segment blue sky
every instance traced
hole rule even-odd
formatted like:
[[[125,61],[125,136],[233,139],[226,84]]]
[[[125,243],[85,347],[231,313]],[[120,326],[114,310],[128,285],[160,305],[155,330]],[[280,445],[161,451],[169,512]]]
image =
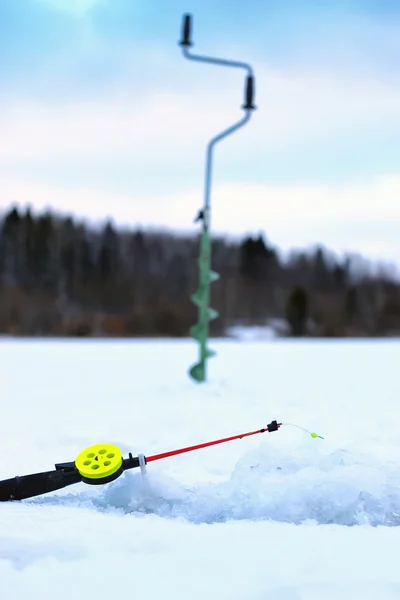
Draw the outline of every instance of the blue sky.
[[[239,2],[235,0],[146,0],[0,0],[0,140],[0,200],[3,207],[15,202],[40,208],[47,205],[97,220],[111,216],[118,222],[194,230],[192,220],[202,201],[205,146],[209,138],[242,115],[243,74],[184,60],[177,45],[183,12],[194,14],[194,51],[250,61],[256,72],[257,111],[248,125],[216,149],[212,204],[214,230],[237,234],[265,231],[270,240],[285,249],[322,242],[337,250],[358,250],[371,256],[400,261],[400,5],[398,0],[280,0]]]

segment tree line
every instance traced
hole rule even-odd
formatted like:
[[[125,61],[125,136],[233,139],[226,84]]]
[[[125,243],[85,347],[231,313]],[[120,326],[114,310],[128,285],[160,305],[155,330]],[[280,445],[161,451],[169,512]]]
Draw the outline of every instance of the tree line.
[[[193,235],[179,235],[172,232],[117,228],[110,221],[99,227],[49,211],[34,215],[29,208],[12,207],[0,218],[0,334],[32,336],[186,336],[197,319],[197,309],[189,299],[198,286],[199,231]],[[238,240],[214,237],[212,248],[212,266],[222,277],[212,284],[211,305],[221,316],[211,323],[211,335],[225,335],[233,325],[277,324],[283,335],[302,336],[390,336],[400,334],[400,285],[390,270],[375,269],[364,259],[350,255],[340,259],[321,246],[308,250],[293,251],[285,260],[263,236],[257,235]]]

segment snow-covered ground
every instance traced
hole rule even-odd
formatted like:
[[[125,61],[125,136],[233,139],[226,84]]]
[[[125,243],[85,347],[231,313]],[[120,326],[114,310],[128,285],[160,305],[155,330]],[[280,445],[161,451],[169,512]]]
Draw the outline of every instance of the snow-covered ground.
[[[210,383],[196,386],[185,373],[198,354],[194,341],[60,342],[4,340],[0,342],[1,394],[0,415],[1,479],[53,468],[54,463],[73,460],[82,449],[97,442],[115,443],[126,452],[151,454],[260,428],[274,419],[299,425],[324,436],[324,440],[311,438],[306,432],[288,425],[279,430],[151,463],[145,480],[138,471],[127,472],[118,480],[102,488],[81,484],[29,501],[0,504],[0,598],[14,600],[99,600],[117,598],[179,600],[387,600],[400,598],[400,571],[398,563],[400,540],[400,413],[399,342],[305,341],[248,342],[212,341],[219,357],[210,361]]]

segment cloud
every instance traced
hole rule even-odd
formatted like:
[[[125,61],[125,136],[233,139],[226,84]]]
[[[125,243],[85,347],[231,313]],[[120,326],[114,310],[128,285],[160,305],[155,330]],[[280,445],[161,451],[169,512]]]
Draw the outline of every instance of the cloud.
[[[174,80],[169,90],[138,95],[134,87],[123,81],[109,92],[109,96],[96,99],[70,99],[54,104],[25,101],[4,103],[0,116],[0,164],[10,166],[45,161],[83,164],[87,161],[105,163],[111,159],[131,157],[132,164],[150,162],[154,165],[164,161],[192,160],[197,152],[203,153],[205,144],[210,137],[242,116],[239,107],[242,100],[243,76],[221,75],[212,89],[205,87],[205,75],[199,80],[193,76],[192,65],[177,67],[177,60],[165,64]],[[336,141],[341,134],[346,138],[359,136],[365,131],[378,133],[400,131],[400,83],[361,79],[353,81],[325,76],[296,76],[274,71],[259,62],[257,85],[257,99],[258,109],[246,129],[232,137],[231,141],[224,143],[224,155],[229,161],[239,152],[257,158],[263,153],[316,143],[329,144],[329,138]],[[182,85],[182,74],[187,76]]]

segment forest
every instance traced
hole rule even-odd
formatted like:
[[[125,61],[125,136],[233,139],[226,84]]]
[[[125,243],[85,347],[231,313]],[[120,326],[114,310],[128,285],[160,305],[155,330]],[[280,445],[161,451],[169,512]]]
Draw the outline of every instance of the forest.
[[[89,225],[84,220],[47,211],[34,215],[30,209],[13,206],[2,213],[0,224],[0,334],[22,336],[186,337],[197,318],[197,309],[189,299],[198,286],[199,228],[191,236],[165,231],[150,231],[116,227],[109,221],[99,226]],[[323,246],[293,251],[284,257],[264,236],[256,234],[239,240],[213,237],[212,264],[220,279],[212,284],[211,304],[221,315],[211,323],[211,336],[225,336],[234,325],[255,325],[276,324],[277,332],[281,336],[346,337],[396,336],[400,334],[400,285],[390,268],[377,268],[362,257],[350,254],[339,258]]]

